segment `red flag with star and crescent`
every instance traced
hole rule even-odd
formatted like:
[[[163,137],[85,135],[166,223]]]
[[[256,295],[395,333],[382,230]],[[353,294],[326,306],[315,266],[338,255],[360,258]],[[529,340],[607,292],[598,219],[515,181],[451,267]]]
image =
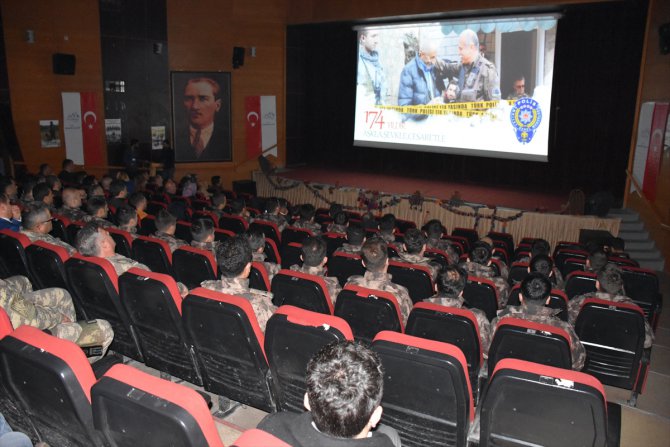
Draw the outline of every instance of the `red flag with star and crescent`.
[[[101,140],[100,136],[101,128],[100,122],[101,118],[97,116],[96,105],[96,93],[92,92],[81,92],[80,96],[82,120],[83,149],[85,164],[91,166],[101,166],[105,164],[100,144]]]

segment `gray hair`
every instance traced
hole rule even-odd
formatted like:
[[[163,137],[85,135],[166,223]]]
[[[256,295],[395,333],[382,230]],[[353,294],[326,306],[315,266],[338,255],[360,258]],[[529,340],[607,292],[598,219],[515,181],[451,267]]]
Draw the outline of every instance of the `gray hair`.
[[[428,53],[432,51],[437,50],[437,46],[432,40],[424,39],[420,41],[419,52],[424,53]]]
[[[476,49],[479,49],[479,40],[477,34],[477,33],[470,29],[466,29],[459,34],[459,38],[464,38],[466,43],[474,45]]]
[[[103,236],[99,230],[101,226],[95,222],[89,222],[81,228],[76,237],[75,246],[80,253],[85,256],[99,256],[100,250],[100,242]]]
[[[45,221],[47,217],[48,209],[45,204],[38,204],[30,205],[27,209],[23,211],[22,216],[22,226],[28,230],[32,230]]]

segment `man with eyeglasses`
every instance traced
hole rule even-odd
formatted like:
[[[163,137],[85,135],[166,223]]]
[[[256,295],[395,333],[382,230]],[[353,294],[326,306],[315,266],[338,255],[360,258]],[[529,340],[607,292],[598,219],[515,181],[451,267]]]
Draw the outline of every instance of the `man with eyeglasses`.
[[[52,230],[52,217],[50,212],[46,205],[42,204],[37,204],[27,207],[22,214],[22,228],[21,232],[29,238],[31,242],[41,240],[50,244],[59,246],[67,250],[69,255],[73,255],[76,251],[71,245],[49,234]]]
[[[521,74],[514,78],[513,90],[507,97],[508,100],[517,100],[528,96],[525,90],[525,77]]]

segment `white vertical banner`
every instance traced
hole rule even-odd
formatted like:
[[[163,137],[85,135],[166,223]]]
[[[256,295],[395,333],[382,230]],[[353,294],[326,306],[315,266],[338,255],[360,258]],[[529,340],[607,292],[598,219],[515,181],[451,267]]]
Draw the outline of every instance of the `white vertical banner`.
[[[66,154],[66,158],[72,159],[75,164],[84,165],[83,137],[82,130],[81,107],[80,92],[62,92],[63,116],[63,126]]]
[[[278,156],[277,147],[277,125],[276,102],[276,96],[260,96],[261,131],[262,153],[266,155],[271,154],[276,157]],[[267,149],[272,148],[271,151]]]
[[[636,143],[632,174],[638,184],[642,187],[645,175],[646,162],[648,154],[651,131],[652,119],[653,117],[655,102],[646,102],[641,105],[639,117]],[[637,189],[631,181],[630,193]]]

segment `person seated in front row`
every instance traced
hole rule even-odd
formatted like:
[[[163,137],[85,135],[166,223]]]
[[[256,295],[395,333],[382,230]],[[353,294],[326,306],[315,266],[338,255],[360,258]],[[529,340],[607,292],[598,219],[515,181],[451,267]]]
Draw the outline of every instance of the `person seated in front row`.
[[[385,241],[388,244],[395,244],[396,219],[394,215],[390,213],[386,213],[380,220],[379,225],[379,232],[378,237]]]
[[[498,297],[500,308],[504,308],[507,303],[509,292],[509,285],[502,277],[496,276],[491,260],[492,247],[487,243],[482,241],[478,241],[474,243],[467,260],[459,264],[468,274],[475,277],[486,278],[492,280],[498,292]]]
[[[81,190],[71,187],[66,187],[62,193],[63,206],[57,210],[57,214],[67,218],[71,221],[83,221],[87,215],[86,212],[81,209],[83,196],[82,195]]]
[[[342,234],[346,234],[349,223],[349,218],[347,214],[343,211],[339,211],[334,215],[332,223],[328,224],[327,228],[327,232]]]
[[[425,224],[423,228],[427,237],[426,246],[429,248],[440,250],[446,253],[448,257],[449,264],[454,265],[458,264],[459,260],[458,254],[449,241],[441,238],[445,234],[445,229],[441,222],[437,219],[432,219]]]
[[[335,253],[344,253],[351,254],[360,255],[362,247],[366,240],[366,234],[364,230],[360,225],[356,224],[352,224],[347,227],[347,242],[342,244],[342,246],[337,249]]]
[[[400,251],[397,258],[395,260],[415,265],[424,266],[429,268],[432,281],[436,282],[440,269],[439,265],[435,264],[431,259],[424,256],[424,254],[426,247],[426,238],[420,230],[415,228],[410,228],[405,233],[403,247],[404,251]]]
[[[550,299],[551,283],[546,276],[538,272],[532,272],[521,283],[519,296],[520,306],[509,306],[499,312],[498,316],[490,323],[494,332],[491,338],[495,338],[495,330],[498,322],[507,318],[518,318],[552,326],[562,329],[568,334],[572,361],[572,369],[578,371],[583,368],[586,357],[586,352],[575,332],[572,325],[560,319],[557,315],[562,310],[546,307]]]
[[[563,290],[565,286],[562,275],[560,273],[555,267],[552,259],[548,256],[544,254],[538,254],[531,258],[528,268],[528,272],[540,272],[550,279],[553,288]]]
[[[107,201],[101,196],[95,196],[87,200],[86,206],[88,214],[83,220],[86,222],[94,222],[103,227],[115,227],[112,223],[106,219],[108,216],[109,211]]]
[[[253,230],[247,230],[246,236],[249,242],[252,252],[252,257],[254,262],[259,262],[263,264],[268,274],[269,281],[272,281],[273,276],[282,268],[279,264],[267,261],[267,257],[264,252],[265,246],[265,236],[263,232],[257,229]]]
[[[438,278],[438,293],[430,298],[424,299],[424,301],[445,306],[459,308],[464,308],[464,303],[463,292],[467,279],[467,273],[459,267],[450,265],[445,268]],[[479,332],[481,351],[486,359],[491,340],[491,328],[490,323],[485,314],[482,310],[475,308],[468,308],[475,316],[479,328]]]
[[[361,249],[362,261],[366,271],[363,276],[358,275],[354,275],[349,278],[346,285],[355,285],[370,289],[385,291],[394,295],[399,305],[403,326],[406,325],[407,319],[413,306],[412,300],[407,289],[403,286],[392,282],[392,277],[387,271],[389,263],[388,254],[388,247],[385,241],[378,238],[367,240]]]
[[[190,245],[196,248],[211,251],[214,256],[216,256],[216,247],[219,243],[215,239],[215,228],[211,219],[207,218],[201,218],[193,221],[190,228],[192,240]]]
[[[186,245],[190,245],[185,241],[175,237],[177,218],[169,212],[165,210],[160,210],[155,220],[155,223],[157,230],[152,236],[153,237],[167,242],[172,252],[181,246]]]
[[[133,239],[137,237],[137,233],[138,215],[136,209],[129,205],[123,205],[116,209],[116,217],[118,224],[118,228],[131,234]]]
[[[314,221],[315,213],[315,207],[311,204],[304,204],[299,207],[299,220],[293,223],[292,227],[306,229],[311,231],[314,236],[317,236],[321,234],[321,225]]]
[[[53,230],[51,213],[45,204],[37,204],[26,207],[22,214],[22,228],[21,233],[28,237],[32,243],[39,240],[64,248],[70,256],[75,253],[75,249],[67,243],[49,234]]]
[[[383,392],[384,374],[382,364],[377,354],[359,342],[345,341],[326,345],[309,360],[306,372],[306,390],[304,404],[307,411],[299,414],[286,411],[269,414],[259,423],[258,428],[272,434],[292,446],[301,447],[327,446],[332,447],[358,446],[375,447],[400,447],[400,439],[396,430],[380,423],[383,410],[381,403]]]
[[[624,288],[623,274],[620,268],[613,264],[607,264],[597,272],[596,288],[598,292],[591,292],[576,296],[571,299],[568,304],[568,310],[569,322],[574,326],[584,301],[589,298],[595,298],[619,303],[636,304],[631,298],[625,295]],[[644,348],[651,348],[654,340],[654,336],[653,329],[645,317],[645,335]]]
[[[341,290],[338,278],[327,276],[326,266],[328,259],[326,255],[327,251],[327,245],[325,241],[319,237],[308,237],[303,241],[301,258],[303,262],[302,266],[296,264],[291,266],[290,270],[304,273],[321,277],[324,281],[327,287],[331,300],[334,306],[337,296]]]
[[[200,286],[208,289],[244,298],[250,302],[261,330],[264,332],[268,320],[277,309],[272,303],[273,293],[250,288],[248,277],[251,269],[252,255],[249,243],[244,235],[238,235],[222,241],[216,246],[216,258],[220,279],[203,281]]]

